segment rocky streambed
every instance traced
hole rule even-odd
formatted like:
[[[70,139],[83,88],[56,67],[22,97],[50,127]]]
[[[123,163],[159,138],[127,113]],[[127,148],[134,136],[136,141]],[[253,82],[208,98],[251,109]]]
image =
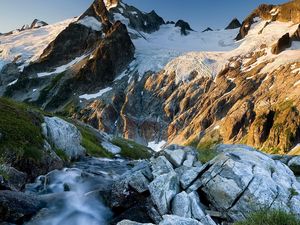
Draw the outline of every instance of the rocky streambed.
[[[129,161],[121,159],[110,160],[106,159],[87,157],[75,163],[69,168],[53,171],[43,176],[38,177],[34,183],[27,184],[24,192],[0,191],[0,215],[6,222],[0,224],[53,225],[61,224],[66,225],[103,225],[107,224],[130,225],[150,224],[169,225],[204,225],[231,224],[237,221],[245,219],[250,213],[263,209],[279,209],[300,216],[300,184],[289,166],[295,171],[299,164],[298,157],[293,158],[267,155],[246,146],[238,145],[220,145],[216,148],[220,155],[205,164],[199,163],[197,152],[192,148],[173,145],[158,153],[149,160]]]

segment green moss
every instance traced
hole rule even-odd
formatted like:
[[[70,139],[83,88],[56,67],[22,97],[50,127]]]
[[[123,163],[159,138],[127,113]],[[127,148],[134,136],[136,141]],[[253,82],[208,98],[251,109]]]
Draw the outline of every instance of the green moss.
[[[293,196],[297,196],[300,194],[295,190],[297,189],[291,188],[289,190],[290,192],[290,194],[293,198]]]
[[[215,149],[211,148],[212,149],[198,149],[199,156],[198,158],[200,162],[205,163],[206,163],[214,158],[218,155],[217,151]]]
[[[291,214],[282,211],[262,210],[258,212],[256,212],[251,215],[244,221],[234,223],[234,225],[300,225],[300,220],[297,219],[297,217]]]
[[[80,131],[82,135],[82,146],[86,149],[87,153],[91,156],[99,157],[112,158],[113,156],[113,154],[104,149],[101,144],[97,137],[93,134],[93,132],[86,127],[81,126],[77,124],[76,125],[77,127]]]
[[[121,148],[121,153],[120,155],[125,158],[134,159],[136,160],[141,159],[146,159],[151,157],[150,149],[145,146],[136,143],[136,142],[129,140],[121,138],[114,138],[112,141],[113,144]]]
[[[64,162],[68,162],[69,160],[68,156],[66,154],[63,150],[59,149],[55,149],[56,154],[60,157],[60,160],[61,158]]]
[[[31,159],[37,161],[42,157],[43,141],[43,137],[41,129],[41,124],[43,121],[41,114],[25,104],[19,103],[14,102],[5,98],[0,98],[0,132],[2,136],[0,144],[0,156],[6,158],[9,156],[9,158],[13,157],[14,160],[23,159]]]
[[[1,164],[1,158],[0,161],[0,176],[1,176],[6,180],[10,179],[9,178],[9,176],[4,166],[2,165]]]
[[[45,88],[41,90],[39,97],[36,102],[37,104],[41,104],[44,103],[48,96],[50,91],[57,85],[64,75],[64,73],[61,73],[57,75],[53,78],[52,79],[49,85],[45,87]]]

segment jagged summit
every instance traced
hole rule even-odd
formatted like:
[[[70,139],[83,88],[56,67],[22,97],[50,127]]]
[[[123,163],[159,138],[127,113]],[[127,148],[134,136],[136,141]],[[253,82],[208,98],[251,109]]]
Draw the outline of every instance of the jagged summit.
[[[237,18],[234,18],[225,29],[227,30],[240,28],[242,26],[240,22]]]
[[[213,29],[209,27],[208,27],[202,31],[202,33],[206,32],[213,31]]]

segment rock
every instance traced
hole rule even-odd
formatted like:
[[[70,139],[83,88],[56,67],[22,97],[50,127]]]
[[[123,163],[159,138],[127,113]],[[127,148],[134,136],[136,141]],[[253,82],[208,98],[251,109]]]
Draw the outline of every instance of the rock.
[[[225,30],[236,29],[241,27],[242,26],[240,22],[237,18],[234,18],[225,29]]]
[[[167,160],[165,156],[161,156],[155,159],[152,159],[151,164],[152,169],[152,173],[154,177],[155,178],[161,175],[174,171],[172,164]]]
[[[289,35],[289,33],[287,33],[281,37],[276,44],[273,45],[271,50],[272,54],[276,54],[276,55],[280,53],[286,49],[290,47],[291,47],[291,43],[292,43],[291,39]]]
[[[191,184],[194,180],[195,181],[198,176],[203,169],[202,166],[196,167],[185,167],[183,166],[181,170],[183,170],[179,173],[179,177],[181,186],[184,190],[188,188]]]
[[[206,32],[213,31],[213,29],[209,27],[207,28],[206,29],[202,31],[202,33]]]
[[[0,163],[0,171],[4,171],[5,175],[5,179],[3,181],[1,186],[6,187],[3,189],[8,189],[14,191],[19,191],[23,188],[26,183],[27,179],[27,174],[19,171],[16,169],[12,167],[5,165],[1,165]]]
[[[142,193],[148,190],[149,181],[147,179],[143,174],[141,171],[137,171],[131,176],[129,181],[128,183],[130,187],[131,187],[139,193]]]
[[[0,209],[0,220],[20,224],[26,220],[31,217],[36,213],[43,207],[43,203],[34,196],[20,192],[6,191],[0,191],[0,200],[1,204]]]
[[[177,149],[179,150],[165,150],[164,152],[166,156],[167,159],[176,167],[177,167],[181,166],[183,162],[185,159],[186,153],[181,149]]]
[[[116,224],[119,225],[154,225],[151,223],[140,223],[128,220],[124,220]]]
[[[172,212],[173,214],[178,216],[187,218],[191,218],[191,213],[190,200],[188,195],[186,192],[182,192],[178,194],[177,194],[172,201]]]
[[[297,157],[294,157],[289,161],[287,165],[288,165],[289,168],[293,171],[295,175],[300,175],[300,156],[295,156]]]
[[[163,215],[167,214],[170,210],[170,204],[173,198],[179,191],[179,180],[177,174],[174,172],[169,172],[169,173],[161,175],[157,177],[150,183],[149,188],[149,189],[153,203],[156,205],[158,210],[161,215]]]
[[[200,222],[204,224],[202,225],[216,225],[216,224],[212,218],[208,215],[207,215],[199,220],[201,221]]]
[[[249,213],[254,212],[262,208],[267,207],[273,209],[280,209],[293,214],[300,215],[300,185],[297,181],[292,171],[285,165],[279,161],[274,161],[268,156],[259,152],[253,151],[239,151],[222,153],[210,162],[200,178],[201,185],[200,189],[212,206],[220,212],[224,212],[228,217],[234,221],[243,220]]]
[[[163,221],[158,225],[203,225],[202,223],[196,220],[188,218],[183,218],[178,216],[172,215],[166,215],[164,216],[163,217]]]
[[[183,166],[190,167],[192,167],[197,160],[197,157],[196,156],[191,154],[187,154],[186,159],[183,163]]]
[[[45,117],[43,128],[43,132],[44,134],[51,143],[52,144],[58,149],[60,149],[64,151],[67,156],[71,159],[76,159],[80,157],[85,155],[85,150],[81,145],[82,137],[80,131],[73,125],[59,118],[55,117]]]
[[[189,34],[189,31],[193,31],[188,23],[182,20],[178,20],[175,25],[175,27],[180,27],[181,29],[181,34],[186,36],[187,35]]]
[[[35,18],[30,27],[30,29],[44,27],[42,26],[47,26],[48,24],[46,22],[36,19]]]
[[[197,192],[192,192],[188,194],[190,195],[189,196],[191,207],[192,217],[199,220],[203,219],[206,215],[203,209],[203,207],[200,201],[200,200],[199,196]]]

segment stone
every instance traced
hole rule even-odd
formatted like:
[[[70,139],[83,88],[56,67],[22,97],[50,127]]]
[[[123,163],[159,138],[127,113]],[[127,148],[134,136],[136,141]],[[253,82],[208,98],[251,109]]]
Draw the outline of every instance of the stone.
[[[178,216],[187,218],[191,218],[191,211],[189,195],[185,192],[180,192],[182,193],[177,194],[172,201],[172,212],[173,214]]]
[[[288,167],[293,171],[295,175],[300,175],[300,156],[296,156],[292,158],[288,163]]]
[[[192,168],[187,167],[181,175],[180,178],[180,182],[181,186],[183,189],[187,189],[191,184],[197,178],[199,174],[202,170],[202,166],[200,167],[190,167]]]
[[[81,145],[82,137],[80,131],[74,125],[67,122],[57,117],[45,117],[45,122],[43,125],[43,132],[44,134],[50,142],[52,144],[58,149],[60,149],[64,151],[67,156],[71,159],[76,159],[80,157],[85,155],[85,150]]]
[[[180,149],[176,150],[165,150],[164,152],[166,156],[167,159],[176,167],[178,167],[182,165],[182,164],[185,159],[186,154],[183,149]]]
[[[286,49],[290,47],[291,47],[292,41],[289,35],[289,33],[287,33],[281,37],[277,42],[277,43],[273,45],[271,50],[272,54],[276,54],[276,55],[280,53]]]
[[[0,191],[0,200],[1,204],[0,209],[0,221],[4,221],[21,224],[26,220],[31,217],[41,209],[44,205],[38,198],[32,195],[21,193],[23,192],[5,191]]]
[[[191,154],[187,154],[186,157],[185,161],[183,163],[184,166],[188,167],[192,167],[197,160],[196,156]]]
[[[206,216],[201,218],[200,221],[202,223],[204,224],[202,225],[216,225],[215,221],[208,215],[206,215]]]
[[[237,151],[223,153],[219,155],[214,159],[208,163],[208,166],[199,179],[202,183],[200,189],[205,195],[210,204],[219,212],[224,212],[231,220],[236,221],[243,220],[249,213],[254,212],[262,208],[267,207],[271,209],[280,209],[293,214],[300,215],[300,186],[291,170],[284,164],[279,161],[275,161],[268,156],[257,151],[251,151],[235,150]]]
[[[152,159],[151,164],[152,169],[152,173],[154,177],[155,178],[161,175],[174,171],[172,164],[167,160],[165,156],[159,156],[158,158],[154,159]]]
[[[0,172],[1,170],[5,171],[6,177],[7,178],[3,180],[3,185],[7,187],[9,189],[13,191],[19,191],[23,188],[26,183],[27,179],[27,174],[23,172],[21,172],[14,168],[6,165],[0,165]]]
[[[131,187],[135,190],[140,193],[142,193],[148,190],[149,181],[147,179],[143,174],[141,171],[137,171],[131,176],[129,182],[128,182]]]
[[[140,223],[128,220],[124,220],[116,224],[119,225],[154,225],[151,223]]]
[[[178,216],[172,215],[166,215],[164,216],[163,217],[163,221],[158,225],[203,225],[202,223],[196,220],[188,218],[183,218]]]
[[[185,21],[181,20],[179,20],[175,23],[175,27],[180,27],[181,31],[181,34],[186,36],[187,35],[189,34],[189,31],[193,31],[189,24]]]
[[[169,173],[161,175],[157,177],[150,183],[149,188],[149,189],[153,203],[155,204],[160,214],[163,215],[167,214],[170,211],[171,205],[170,205],[173,198],[178,192],[179,194],[179,180],[177,174],[174,172],[169,172]]]
[[[202,205],[200,201],[200,198],[197,192],[192,192],[188,195],[189,197],[191,206],[192,218],[194,218],[198,220],[200,220],[204,217],[206,216],[206,215],[203,209]]]

